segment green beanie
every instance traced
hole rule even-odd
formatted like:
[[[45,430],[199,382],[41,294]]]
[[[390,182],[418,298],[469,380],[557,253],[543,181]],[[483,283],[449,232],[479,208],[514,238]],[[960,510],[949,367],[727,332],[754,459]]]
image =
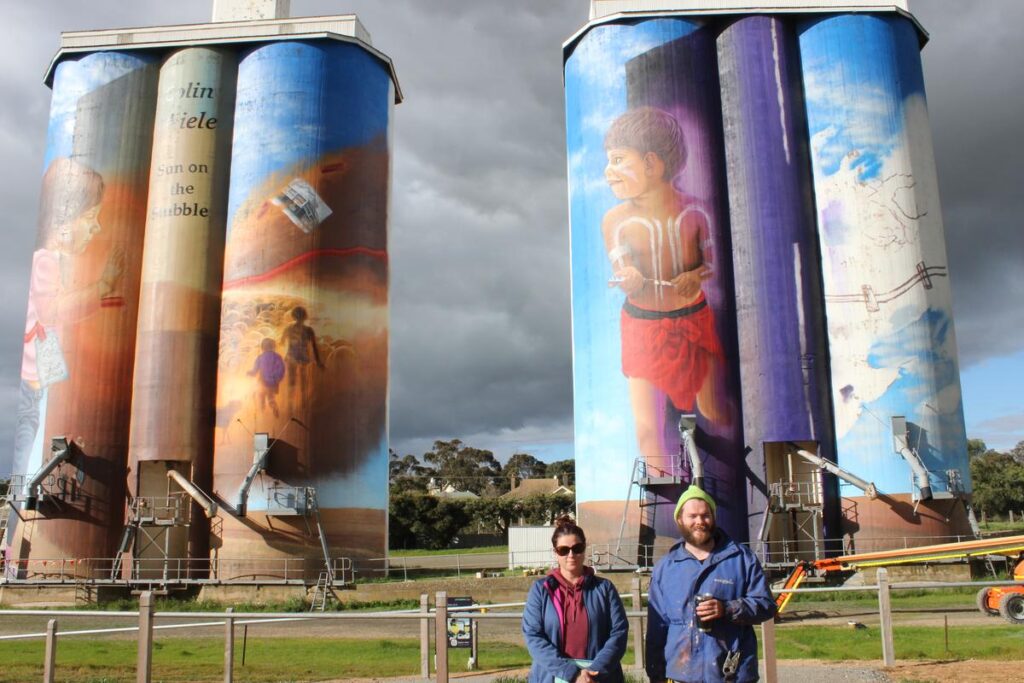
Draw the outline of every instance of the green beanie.
[[[684,505],[688,500],[697,499],[705,501],[709,506],[714,514],[716,511],[716,504],[713,498],[703,490],[695,485],[690,485],[683,493],[680,497],[676,506],[674,514],[674,519],[678,519]]]

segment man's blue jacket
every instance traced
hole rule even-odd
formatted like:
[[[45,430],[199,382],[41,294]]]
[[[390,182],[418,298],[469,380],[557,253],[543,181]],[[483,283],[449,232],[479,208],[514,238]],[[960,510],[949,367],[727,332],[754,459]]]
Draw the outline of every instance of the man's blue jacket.
[[[587,668],[601,673],[597,680],[603,682],[620,683],[624,680],[621,663],[628,641],[628,624],[622,603],[614,584],[592,574],[586,577],[583,586],[583,598],[588,620],[588,634],[587,657],[593,663]],[[560,654],[561,636],[561,622],[559,611],[553,603],[553,597],[558,585],[556,580],[549,576],[532,584],[523,613],[522,628],[527,646],[533,662],[528,679],[530,683],[554,683],[555,676],[571,682],[580,670],[573,660]]]
[[[716,530],[714,550],[702,563],[688,552],[682,542],[676,544],[656,565],[649,588],[648,625],[646,640],[646,669],[651,681],[673,680],[686,683],[724,681],[723,665],[729,652],[739,652],[738,670],[732,680],[743,682],[758,681],[757,644],[753,626],[775,616],[776,606],[760,564],[748,548],[737,545],[722,530]],[[694,595],[708,593],[725,603],[726,616],[710,622],[711,632],[702,632],[696,627]]]

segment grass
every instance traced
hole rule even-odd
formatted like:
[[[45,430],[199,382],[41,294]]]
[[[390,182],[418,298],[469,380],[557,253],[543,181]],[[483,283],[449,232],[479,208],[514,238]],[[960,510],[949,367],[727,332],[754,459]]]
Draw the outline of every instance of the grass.
[[[975,609],[974,601],[978,588],[963,587],[942,589],[903,589],[891,591],[893,609],[952,608],[960,607]],[[878,609],[878,591],[870,591],[846,591],[826,593],[813,593],[795,594],[786,609],[786,613],[798,610],[818,610],[857,607]]]
[[[894,626],[894,646],[897,659],[965,659],[1024,660],[1024,628],[1007,626],[971,626],[949,627],[950,650],[946,652],[943,629],[938,627]],[[777,656],[781,659],[864,660],[880,660],[882,656],[880,631],[878,627],[854,629],[838,627],[799,626],[776,629]]]
[[[979,525],[982,530],[987,531],[1018,531],[1024,534],[1024,520],[1017,518],[1012,522],[1005,520],[993,520],[984,522]]]
[[[225,603],[208,600],[185,600],[170,598],[159,598],[155,600],[154,612],[223,612],[228,607],[233,607],[235,612],[276,612],[303,613],[309,611],[309,603],[301,598],[295,598],[284,601],[276,601],[256,603],[244,602]],[[384,611],[414,609],[419,609],[419,599],[397,599],[393,600],[378,600],[358,602],[328,602],[328,611]],[[103,603],[75,606],[78,611],[138,611],[138,599],[119,599]],[[54,607],[55,611],[67,607]]]
[[[498,546],[488,546],[460,549],[454,548],[435,550],[414,549],[402,550],[389,550],[389,557],[417,557],[428,556],[451,555],[457,554],[461,555],[474,554],[508,553],[508,545],[500,545]]]
[[[344,678],[415,675],[419,667],[419,644],[417,639],[382,639],[265,637],[248,639],[245,666],[241,664],[242,642],[240,633],[235,642],[235,679],[264,683],[279,681],[313,681]],[[962,626],[949,628],[949,652],[945,648],[943,628],[898,626],[893,629],[897,659],[963,659],[1024,660],[1024,628],[1006,626]],[[853,629],[840,627],[788,626],[775,631],[779,659],[881,660],[879,628]],[[136,641],[68,638],[59,640],[57,651],[57,679],[93,683],[135,680]],[[153,651],[153,680],[169,682],[223,680],[223,641],[221,637],[193,638],[158,637]],[[0,683],[13,683],[40,678],[44,646],[42,641],[0,641]],[[527,667],[531,660],[521,645],[481,641],[480,661],[486,670]],[[468,650],[449,650],[450,671],[465,671]],[[506,683],[518,683],[522,678],[508,676],[497,679]],[[634,658],[630,650],[623,661],[630,665]]]
[[[322,638],[248,638],[245,666],[241,665],[242,642],[239,634],[235,644],[235,679],[255,682],[312,681],[356,677],[415,675],[419,670],[419,641],[414,639],[367,640]],[[59,642],[57,652],[57,676],[59,680],[94,682],[135,681],[136,642],[124,640],[83,640],[69,638]],[[153,680],[169,682],[223,681],[224,646],[221,638],[159,638],[153,646]],[[44,651],[43,642],[0,642],[0,655],[5,665],[0,671],[0,683],[17,683],[40,678]],[[529,666],[530,659],[524,647],[503,643],[480,643],[480,660],[489,668],[512,668]],[[468,650],[449,650],[449,667],[452,672],[465,671]]]

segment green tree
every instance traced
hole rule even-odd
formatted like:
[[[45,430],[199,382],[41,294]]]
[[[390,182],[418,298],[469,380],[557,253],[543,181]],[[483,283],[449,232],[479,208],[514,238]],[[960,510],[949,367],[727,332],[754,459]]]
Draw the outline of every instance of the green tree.
[[[1024,440],[1020,441],[1011,449],[1010,454],[1013,459],[1018,463],[1024,465]]]
[[[546,476],[547,464],[526,453],[516,453],[511,456],[502,469],[502,475],[505,479],[510,481],[513,476],[520,480],[530,478],[542,478]]]
[[[989,516],[1004,515],[1011,509],[1018,511],[1024,508],[1024,465],[1016,461],[1010,454],[993,451],[989,451],[970,460],[971,475],[973,484],[972,501]]]
[[[479,494],[501,492],[503,483],[501,466],[491,451],[471,447],[466,445],[457,438],[450,441],[435,440],[432,450],[423,456],[423,460],[433,466],[434,472],[440,486],[450,483],[458,489]]]
[[[559,476],[559,480],[564,486],[575,487],[575,462],[572,458],[553,462],[547,465],[546,475],[550,477]]]
[[[459,532],[470,520],[468,506],[461,501],[451,501],[420,493],[405,493],[391,496],[389,510],[389,525],[390,543],[392,548],[412,548],[443,549],[448,547]]]
[[[984,441],[981,439],[967,439],[967,451],[970,460],[987,452],[988,448]]]
[[[431,468],[421,465],[415,456],[410,454],[400,457],[397,452],[389,449],[389,479],[390,491],[392,495],[411,492],[426,492],[428,482],[432,472]]]

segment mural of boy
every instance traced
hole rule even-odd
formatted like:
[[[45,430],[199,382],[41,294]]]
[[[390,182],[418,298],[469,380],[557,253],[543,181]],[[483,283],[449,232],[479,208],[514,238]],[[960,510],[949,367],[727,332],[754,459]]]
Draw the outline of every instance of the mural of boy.
[[[609,284],[620,288],[626,295],[620,318],[623,373],[627,378],[639,449],[646,462],[655,463],[663,456],[658,418],[664,411],[664,394],[680,412],[692,412],[695,402],[701,413],[713,422],[725,419],[727,410],[717,403],[714,378],[722,366],[723,354],[702,286],[714,272],[709,237],[709,215],[695,199],[677,189],[673,181],[685,166],[688,148],[681,128],[673,115],[653,107],[637,107],[619,116],[608,129],[604,142],[608,161],[604,178],[620,203],[607,211],[602,220],[602,234],[614,276]]]
[[[261,353],[256,359],[252,368],[247,374],[257,377],[257,389],[254,395],[261,414],[265,411],[266,406],[269,405],[275,418],[279,417],[279,410],[276,400],[279,385],[285,375],[285,364],[283,359],[276,351],[276,344],[273,339],[264,338],[261,343]]]

